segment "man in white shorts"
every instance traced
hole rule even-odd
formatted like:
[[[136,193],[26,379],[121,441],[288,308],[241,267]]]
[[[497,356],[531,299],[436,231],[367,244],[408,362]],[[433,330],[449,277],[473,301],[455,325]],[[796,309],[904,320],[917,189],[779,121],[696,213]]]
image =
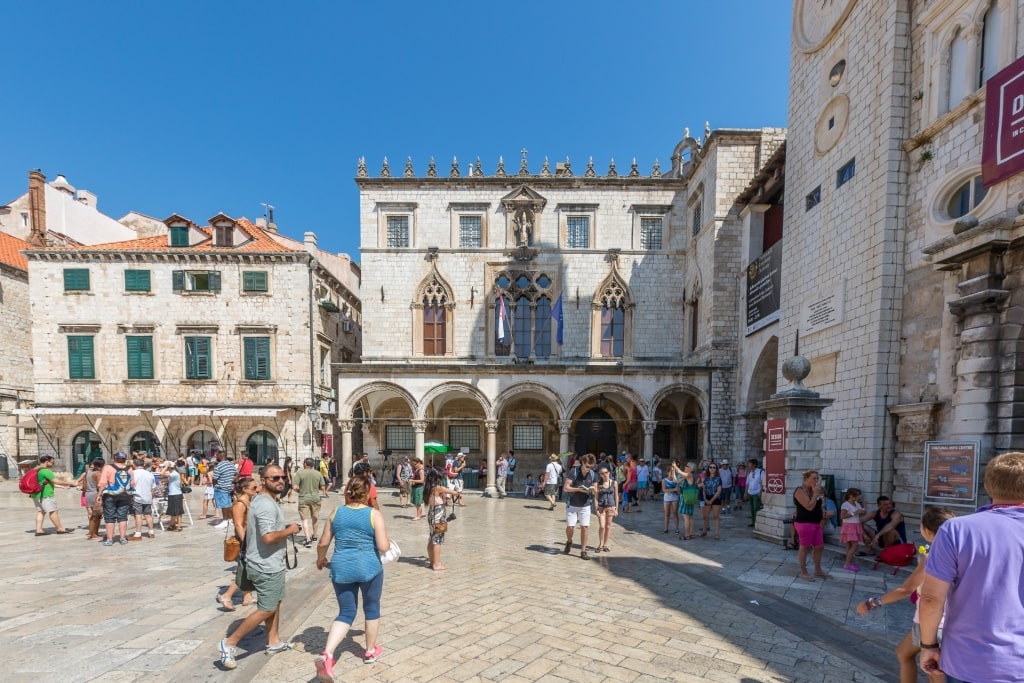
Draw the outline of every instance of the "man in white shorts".
[[[549,510],[554,510],[555,506],[555,497],[557,493],[558,480],[562,473],[562,468],[557,455],[551,454],[541,482],[543,493],[550,505]]]
[[[590,520],[591,506],[591,498],[595,493],[597,481],[597,475],[595,471],[596,459],[594,455],[588,453],[580,458],[576,467],[572,469],[566,477],[563,490],[568,496],[568,502],[566,512],[566,534],[567,540],[564,547],[564,554],[570,554],[575,526],[580,526],[581,552],[581,559],[590,560],[587,550],[587,543]]]

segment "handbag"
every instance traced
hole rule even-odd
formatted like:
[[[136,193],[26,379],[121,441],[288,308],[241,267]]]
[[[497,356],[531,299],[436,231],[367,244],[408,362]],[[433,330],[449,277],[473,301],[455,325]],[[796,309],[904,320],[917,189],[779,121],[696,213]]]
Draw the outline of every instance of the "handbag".
[[[683,485],[681,491],[681,498],[684,505],[696,505],[698,502],[698,488],[694,486]]]
[[[292,559],[289,561],[288,553],[286,549],[285,557],[286,567],[289,570],[297,568],[298,562],[298,548],[293,536],[289,536],[288,538],[290,542],[292,550]]]
[[[448,521],[440,521],[442,522],[432,523],[432,530],[434,535],[442,534],[446,532],[448,527]]]
[[[192,487],[186,484],[182,484],[181,486],[181,490],[183,494],[188,494],[192,493]]]
[[[401,557],[401,550],[396,541],[392,539],[390,542],[390,546],[388,550],[379,554],[380,559],[382,564],[385,564],[396,561]]]
[[[81,507],[85,508],[88,507],[85,493],[81,493]]]
[[[226,562],[232,562],[238,560],[240,552],[240,541],[232,534],[224,539],[223,552],[223,560]]]

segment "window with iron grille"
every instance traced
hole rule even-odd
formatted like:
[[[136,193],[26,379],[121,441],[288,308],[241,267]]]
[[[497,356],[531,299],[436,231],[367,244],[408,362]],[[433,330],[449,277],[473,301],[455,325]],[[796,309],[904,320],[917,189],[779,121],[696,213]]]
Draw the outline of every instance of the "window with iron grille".
[[[648,250],[660,250],[662,247],[662,237],[663,219],[660,217],[641,217],[641,226],[640,235],[641,249]]]
[[[544,450],[544,430],[542,426],[538,425],[513,425],[513,443],[512,447],[514,450],[535,451]]]
[[[703,198],[699,194],[692,207],[692,226],[693,234],[695,235],[699,233],[703,224]]]
[[[392,248],[396,248],[409,247],[409,216],[387,216],[387,247]]]
[[[412,425],[387,425],[385,431],[385,448],[388,450],[413,450],[415,447],[415,435]]]
[[[482,246],[482,216],[478,215],[461,215],[459,218],[459,242],[461,248],[478,248]]]
[[[448,432],[448,445],[454,449],[460,449],[464,447],[477,451],[480,451],[480,430],[478,425],[450,425]]]
[[[589,216],[568,216],[566,225],[567,227],[566,244],[568,248],[589,248],[589,230],[590,220]]]

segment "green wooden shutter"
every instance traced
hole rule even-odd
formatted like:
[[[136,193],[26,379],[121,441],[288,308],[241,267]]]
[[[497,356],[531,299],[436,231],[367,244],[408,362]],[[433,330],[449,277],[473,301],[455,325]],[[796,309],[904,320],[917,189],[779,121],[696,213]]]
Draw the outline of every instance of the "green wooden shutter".
[[[268,275],[266,271],[243,271],[243,291],[248,292],[264,292],[268,291]]]
[[[210,337],[186,337],[186,379],[211,379],[210,342]]]
[[[181,270],[172,271],[172,289],[176,292],[183,291],[185,288],[185,271]]]
[[[125,287],[126,291],[141,291],[146,292],[150,291],[151,287],[150,270],[140,270],[130,269],[124,271],[125,283]]]
[[[95,375],[93,356],[93,338],[89,336],[68,336],[69,367],[69,377],[73,379],[94,379]]]
[[[218,271],[208,271],[209,291],[221,291],[221,273]]]
[[[271,378],[270,367],[270,340],[266,337],[247,337],[244,341],[244,364],[245,380],[267,380]]]
[[[170,227],[169,243],[171,247],[185,247],[189,246],[189,231],[188,227],[178,226]]]
[[[128,379],[153,379],[153,356],[152,337],[148,336],[126,336],[128,375]]]
[[[64,288],[65,291],[88,291],[90,287],[89,270],[80,268],[67,268],[63,270]]]

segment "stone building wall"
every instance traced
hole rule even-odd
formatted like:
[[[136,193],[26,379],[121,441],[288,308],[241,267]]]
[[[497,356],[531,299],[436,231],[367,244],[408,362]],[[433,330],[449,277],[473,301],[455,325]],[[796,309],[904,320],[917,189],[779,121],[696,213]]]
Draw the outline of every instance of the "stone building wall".
[[[7,459],[8,468],[13,468],[19,460],[35,457],[34,439],[16,426],[22,421],[12,411],[33,399],[31,346],[30,342],[29,293],[27,271],[0,263],[0,339],[5,340],[0,346],[0,455]],[[8,477],[8,471],[0,471],[0,477]]]

